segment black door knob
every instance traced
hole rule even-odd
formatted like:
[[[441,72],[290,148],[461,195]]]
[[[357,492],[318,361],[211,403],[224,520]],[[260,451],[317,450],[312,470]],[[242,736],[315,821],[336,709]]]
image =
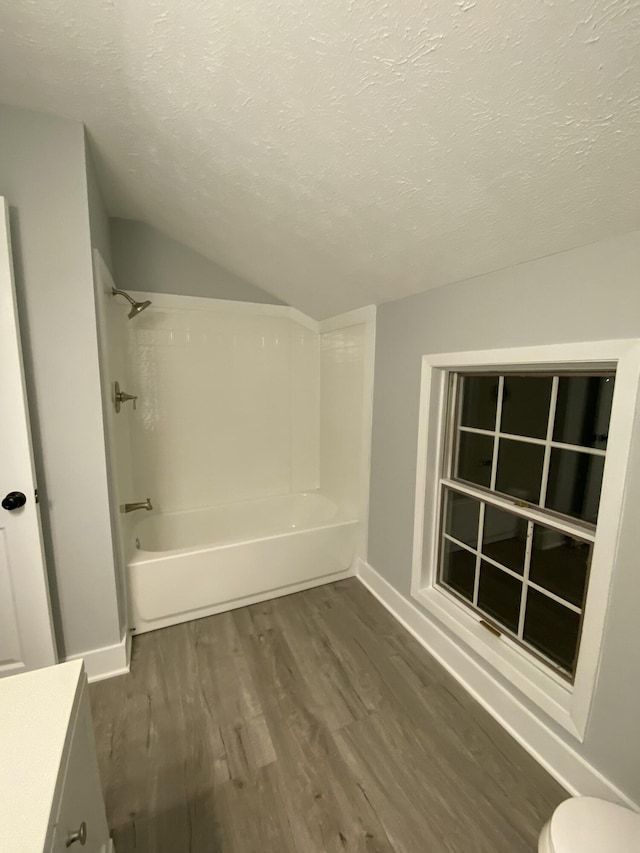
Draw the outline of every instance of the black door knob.
[[[12,511],[24,506],[26,502],[26,497],[23,493],[16,491],[7,494],[3,500],[1,505],[5,510]]]

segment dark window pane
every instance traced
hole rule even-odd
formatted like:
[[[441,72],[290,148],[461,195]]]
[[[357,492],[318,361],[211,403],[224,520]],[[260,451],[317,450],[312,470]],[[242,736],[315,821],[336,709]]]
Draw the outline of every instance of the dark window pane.
[[[586,584],[591,546],[587,543],[546,527],[535,524],[529,576],[533,582],[577,606],[582,608]]]
[[[606,448],[614,387],[615,381],[614,377],[582,376],[560,377],[553,436],[554,441],[602,449]]]
[[[476,556],[470,552],[443,538],[441,581],[471,602],[473,599]]]
[[[495,430],[498,383],[498,377],[474,376],[464,376],[463,381],[462,392],[461,425],[480,429]]]
[[[446,493],[445,522],[444,529],[446,533],[472,547],[477,549],[480,502],[465,495],[447,489]]]
[[[485,505],[482,552],[487,556],[506,566],[512,570],[522,574],[524,570],[524,564],[526,544],[527,521],[515,515],[489,505]]]
[[[597,520],[605,457],[575,451],[553,448],[551,454],[546,500],[546,508],[593,523]]]
[[[455,475],[462,479],[489,488],[491,480],[491,471],[494,437],[473,433],[459,432],[458,439],[458,455],[457,466]]]
[[[482,560],[480,574],[478,602],[479,607],[501,624],[513,631],[517,632],[522,588],[522,583],[505,572]]]
[[[524,630],[524,639],[536,649],[561,666],[570,673],[574,672],[580,626],[580,615],[529,587],[527,594],[527,600]]]
[[[544,447],[540,445],[530,444],[508,439],[500,439],[499,446],[496,486],[496,490],[508,494],[525,501],[537,504],[539,500],[544,456]]]
[[[500,432],[546,439],[552,386],[552,377],[539,377],[505,376]]]

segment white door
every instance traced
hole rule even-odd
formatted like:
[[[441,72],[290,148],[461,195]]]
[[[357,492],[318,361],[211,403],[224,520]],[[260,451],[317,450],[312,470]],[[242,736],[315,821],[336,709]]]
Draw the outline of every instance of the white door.
[[[41,535],[39,512],[35,497],[35,481],[13,277],[7,203],[0,196],[0,501],[2,505],[0,509],[0,677],[56,663],[56,656]]]

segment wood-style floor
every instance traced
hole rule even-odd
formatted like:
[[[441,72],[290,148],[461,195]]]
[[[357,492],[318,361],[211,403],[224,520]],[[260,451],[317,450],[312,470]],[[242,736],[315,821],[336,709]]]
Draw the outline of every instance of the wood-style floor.
[[[355,580],[350,580],[140,636],[135,639],[130,675],[91,685],[91,697],[108,817],[118,853],[206,853],[342,853],[361,850],[370,853],[536,853],[538,832],[565,792]]]

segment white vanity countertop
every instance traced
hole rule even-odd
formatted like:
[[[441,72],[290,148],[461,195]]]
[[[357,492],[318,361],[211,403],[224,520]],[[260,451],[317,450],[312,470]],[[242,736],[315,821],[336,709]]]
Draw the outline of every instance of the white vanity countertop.
[[[0,680],[0,850],[18,853],[33,853],[45,848],[51,812],[67,734],[80,689],[83,684],[82,661],[74,661],[6,678]]]

